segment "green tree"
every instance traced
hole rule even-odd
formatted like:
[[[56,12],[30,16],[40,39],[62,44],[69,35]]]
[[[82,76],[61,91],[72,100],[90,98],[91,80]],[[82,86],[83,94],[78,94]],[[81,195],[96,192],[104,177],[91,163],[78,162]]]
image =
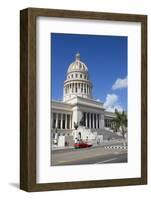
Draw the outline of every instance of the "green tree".
[[[122,111],[123,112],[119,112],[116,108],[115,111],[115,118],[113,119],[114,127],[115,132],[120,131],[121,131],[123,137],[124,139],[124,136],[127,130],[127,116],[126,112]]]

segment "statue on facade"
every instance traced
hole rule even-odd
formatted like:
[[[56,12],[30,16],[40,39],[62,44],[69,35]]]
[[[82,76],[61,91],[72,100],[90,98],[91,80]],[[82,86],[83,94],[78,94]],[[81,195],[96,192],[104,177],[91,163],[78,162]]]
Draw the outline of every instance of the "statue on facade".
[[[77,124],[79,123],[74,122],[74,126],[75,130],[77,130],[79,125]]]

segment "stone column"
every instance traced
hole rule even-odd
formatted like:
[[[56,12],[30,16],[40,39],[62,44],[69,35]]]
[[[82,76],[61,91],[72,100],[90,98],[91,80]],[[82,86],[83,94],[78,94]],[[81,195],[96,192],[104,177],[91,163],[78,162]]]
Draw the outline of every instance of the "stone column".
[[[70,129],[72,129],[72,115],[70,115]]]
[[[76,93],[76,83],[74,83],[74,93]]]
[[[89,113],[89,127],[91,130],[91,113]]]
[[[56,122],[55,127],[58,128],[58,113],[56,113]]]
[[[78,83],[78,93],[80,93],[80,89],[82,89],[80,87],[81,83]]]
[[[67,114],[65,114],[65,129],[67,129]]]
[[[76,83],[74,83],[74,93],[76,93]]]
[[[92,116],[93,116],[93,128],[95,128],[94,124],[95,124],[94,116],[94,112]]]
[[[82,82],[82,94],[84,94],[84,84]]]
[[[95,128],[97,128],[97,114],[95,112]]]
[[[98,114],[96,114],[96,129],[98,129]]]
[[[86,124],[85,122],[87,128],[88,125],[87,120],[87,113],[85,111],[85,120]]]
[[[72,83],[72,93],[74,93],[74,83]]]
[[[87,83],[86,85],[86,95],[87,93]]]

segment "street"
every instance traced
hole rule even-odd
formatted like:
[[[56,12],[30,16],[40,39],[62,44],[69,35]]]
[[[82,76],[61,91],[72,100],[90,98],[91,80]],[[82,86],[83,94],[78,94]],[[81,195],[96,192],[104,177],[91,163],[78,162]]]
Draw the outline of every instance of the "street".
[[[115,163],[122,163],[127,162],[127,150],[123,149],[107,149],[103,147],[89,147],[91,148],[77,149],[58,150],[56,150],[52,151],[51,156],[51,166],[70,165],[90,164],[96,164]]]

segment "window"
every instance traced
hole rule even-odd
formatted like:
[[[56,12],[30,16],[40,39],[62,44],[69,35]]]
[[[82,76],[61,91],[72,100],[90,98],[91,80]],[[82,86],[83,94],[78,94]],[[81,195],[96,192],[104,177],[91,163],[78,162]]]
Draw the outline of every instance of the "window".
[[[94,127],[96,130],[96,114],[94,114]]]
[[[78,76],[78,74],[76,74],[76,79]]]
[[[97,114],[98,123],[97,126],[98,130],[100,128],[99,125],[99,120],[100,120],[99,118],[99,114]]]
[[[90,127],[89,120],[90,114],[88,112],[87,117],[87,127],[89,128]]]
[[[62,128],[65,129],[65,114],[63,114],[63,117]]]
[[[71,76],[73,79],[73,74]]]
[[[84,93],[86,93],[86,85],[84,83]]]
[[[82,74],[80,74],[80,78],[82,78]]]
[[[67,115],[67,129],[71,128],[70,127],[70,115]]]
[[[56,127],[56,115],[57,114],[53,113],[53,129],[57,128]]]
[[[86,118],[86,113],[84,111],[83,116],[83,122],[84,124],[82,125],[86,126],[86,120],[85,122]]]
[[[61,127],[61,114],[58,114],[58,129],[62,128]]]
[[[91,112],[91,128],[93,128],[93,114]]]

